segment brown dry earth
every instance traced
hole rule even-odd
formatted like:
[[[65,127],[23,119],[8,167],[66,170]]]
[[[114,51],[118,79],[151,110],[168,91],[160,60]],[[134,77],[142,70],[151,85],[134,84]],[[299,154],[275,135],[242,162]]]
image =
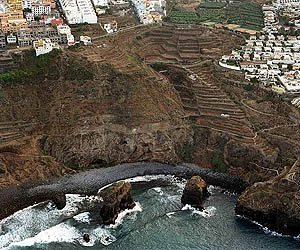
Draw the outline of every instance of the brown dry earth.
[[[27,83],[6,87],[1,90],[0,141],[0,187],[31,180],[39,180],[83,170],[92,167],[104,167],[126,162],[147,161],[155,161],[173,164],[183,162],[193,162],[206,167],[212,167],[213,158],[218,157],[227,164],[228,172],[235,175],[240,175],[251,181],[277,174],[273,169],[280,169],[288,147],[298,147],[291,141],[280,138],[288,145],[282,148],[258,131],[258,122],[264,121],[260,128],[275,127],[277,120],[261,118],[261,114],[252,111],[239,102],[247,97],[246,104],[266,112],[250,100],[255,100],[255,94],[250,97],[242,87],[229,85],[223,72],[214,65],[215,60],[241,42],[242,38],[225,31],[195,27],[156,26],[142,27],[115,35],[93,41],[93,45],[63,52],[50,66],[56,72],[55,77],[48,73],[43,81],[36,83]],[[162,62],[169,65],[163,72],[156,72],[149,63]],[[283,115],[286,121],[292,110],[288,107]],[[231,118],[224,118],[221,114],[227,114]],[[234,99],[230,92],[234,93],[238,100]],[[292,152],[289,157],[295,158]],[[293,120],[289,124],[295,125]],[[274,109],[275,115],[278,110]]]

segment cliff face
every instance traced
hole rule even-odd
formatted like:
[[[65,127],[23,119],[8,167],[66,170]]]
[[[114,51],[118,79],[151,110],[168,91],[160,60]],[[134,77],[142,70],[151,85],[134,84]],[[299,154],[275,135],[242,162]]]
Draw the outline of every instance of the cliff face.
[[[300,157],[292,167],[287,169],[276,177],[268,181],[256,183],[245,190],[239,198],[236,208],[237,213],[268,227],[271,230],[288,235],[297,236],[300,234],[300,194],[299,175]]]
[[[20,61],[20,71],[0,77],[1,84],[0,109],[0,140],[2,163],[0,167],[0,185],[4,186],[32,179],[44,179],[94,167],[104,167],[126,162],[147,161],[155,161],[173,164],[184,162],[191,162],[223,172],[227,171],[236,175],[246,172],[251,160],[256,164],[270,165],[274,160],[269,160],[274,151],[271,147],[266,154],[259,147],[266,148],[264,143],[255,141],[260,136],[255,136],[246,113],[224,91],[215,79],[213,61],[240,42],[241,38],[228,32],[199,28],[179,28],[172,26],[163,26],[156,28],[142,27],[130,32],[121,33],[114,37],[94,41],[92,46],[81,47],[35,58],[34,54],[27,53]],[[230,114],[230,119],[224,119],[220,114]],[[17,151],[19,143],[23,145],[21,151]],[[35,127],[28,129],[33,123]],[[154,65],[156,61],[163,62]],[[7,126],[8,121],[13,123]],[[12,150],[14,155],[10,157]]]
[[[199,209],[203,209],[203,203],[205,199],[205,198],[209,197],[209,193],[208,191],[206,182],[199,176],[193,176],[187,183],[184,189],[183,194],[181,198],[181,203],[185,204],[189,204],[194,207]]]
[[[103,198],[103,205],[101,209],[100,214],[104,224],[108,225],[111,224],[115,223],[115,221],[120,211],[122,211],[128,209],[132,209],[135,205],[135,204],[131,195],[131,186],[130,184],[123,181],[121,181],[113,184],[107,188],[101,191],[99,195]]]
[[[17,84],[8,83],[3,85],[2,94],[0,105],[2,112],[0,116],[0,159],[2,163],[0,175],[0,185],[5,186],[18,183],[22,181],[46,179],[68,173],[72,173],[72,169],[84,169],[89,166],[98,167],[109,166],[123,162],[152,161],[171,163],[181,162],[185,153],[184,146],[194,144],[194,132],[188,123],[181,118],[183,111],[181,103],[171,85],[166,81],[162,82],[150,79],[148,73],[138,72],[130,74],[116,70],[114,66],[95,62],[91,63],[85,59],[68,52],[64,52],[60,54],[52,55],[52,59],[47,68],[38,76],[39,80],[29,78]],[[28,128],[30,124],[34,124],[30,131]],[[30,70],[24,66],[23,70]],[[8,121],[12,123],[7,125]]]

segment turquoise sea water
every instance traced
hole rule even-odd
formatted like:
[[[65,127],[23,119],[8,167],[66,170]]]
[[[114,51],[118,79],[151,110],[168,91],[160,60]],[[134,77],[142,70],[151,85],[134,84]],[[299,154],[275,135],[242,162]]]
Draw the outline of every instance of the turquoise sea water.
[[[150,249],[157,250],[161,249],[184,250],[200,249],[207,250],[257,250],[262,249],[271,250],[280,249],[285,250],[300,249],[300,241],[290,237],[284,237],[276,235],[244,219],[237,217],[234,212],[237,197],[218,188],[210,187],[211,195],[205,204],[205,210],[201,212],[187,206],[183,207],[180,201],[185,181],[172,177],[157,177],[137,178],[133,183],[133,197],[137,204],[133,210],[124,212],[119,216],[116,224],[112,226],[98,226],[98,212],[86,212],[57,225],[55,222],[62,213],[66,214],[83,202],[93,202],[92,198],[73,195],[68,196],[68,206],[62,211],[58,211],[51,203],[47,203],[21,211],[4,221],[0,222],[0,249],[46,249],[63,250],[84,249],[137,250]],[[90,242],[86,243],[83,239],[84,232],[90,235]]]

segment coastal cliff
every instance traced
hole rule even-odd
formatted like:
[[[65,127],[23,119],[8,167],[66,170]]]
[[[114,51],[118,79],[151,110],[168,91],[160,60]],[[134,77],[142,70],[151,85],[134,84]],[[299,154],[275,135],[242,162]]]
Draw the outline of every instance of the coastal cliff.
[[[236,213],[257,222],[271,230],[282,234],[296,236],[300,235],[300,187],[299,183],[300,163],[300,156],[292,167],[288,168],[276,177],[268,181],[256,183],[245,190],[239,198],[236,208]]]
[[[95,40],[92,46],[69,49],[35,57],[32,51],[25,52],[19,59],[20,70],[0,75],[1,92],[0,105],[1,110],[0,119],[0,188],[28,181],[45,180],[94,168],[107,167],[123,163],[140,161],[173,164],[187,162],[222,172],[242,177],[250,183],[274,177],[274,172],[267,169],[280,171],[285,162],[293,159],[295,153],[289,149],[297,150],[298,146],[292,140],[265,138],[257,132],[264,126],[274,126],[275,119],[261,119],[260,113],[251,114],[240,102],[244,97],[240,88],[232,87],[234,94],[230,92],[220,79],[220,73],[214,63],[223,54],[242,41],[241,37],[226,31],[208,29],[201,27],[181,28],[174,25],[166,25],[159,27],[142,27],[132,31],[118,34],[116,39]],[[176,44],[187,33],[194,38],[193,42],[199,47],[188,56]],[[265,92],[253,91],[253,97],[262,96]],[[291,113],[291,109],[285,108],[284,113]],[[223,118],[224,113],[229,114],[229,118]],[[289,119],[281,118],[280,123]],[[257,125],[257,120],[265,122]],[[163,49],[170,45],[169,51]]]

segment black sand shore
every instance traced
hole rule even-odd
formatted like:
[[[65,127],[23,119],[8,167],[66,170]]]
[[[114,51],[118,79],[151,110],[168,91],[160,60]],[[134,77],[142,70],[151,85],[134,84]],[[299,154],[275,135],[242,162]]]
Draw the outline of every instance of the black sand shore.
[[[1,209],[0,214],[0,219],[2,219],[21,209],[40,202],[51,199],[57,195],[62,194],[93,194],[97,193],[98,189],[116,181],[134,177],[148,175],[169,174],[186,178],[196,175],[200,175],[208,184],[218,186],[237,193],[241,193],[248,185],[240,178],[221,173],[216,173],[209,169],[204,168],[191,164],[186,164],[174,166],[157,163],[143,163],[133,163],[123,164],[108,168],[95,169],[73,175],[60,178],[40,183],[27,183],[12,187],[3,188],[0,192],[0,205]]]

